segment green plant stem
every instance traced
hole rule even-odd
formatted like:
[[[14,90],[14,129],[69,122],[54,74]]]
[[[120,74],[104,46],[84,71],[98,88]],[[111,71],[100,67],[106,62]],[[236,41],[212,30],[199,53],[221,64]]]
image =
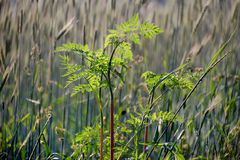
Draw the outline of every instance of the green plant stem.
[[[137,133],[136,135],[137,132],[134,133],[136,134],[135,141],[135,153],[136,151],[135,156],[135,160],[138,160],[138,153],[139,155],[138,150],[138,142],[139,144],[138,140],[139,142],[139,137]]]
[[[149,127],[148,122],[149,124],[149,120],[150,119],[146,118],[146,124],[144,136],[144,153],[146,151],[148,138],[149,131]],[[153,89],[151,93],[152,93],[150,97],[149,98],[149,102],[147,103],[151,104],[149,106],[151,107],[153,103],[153,100],[155,91],[155,87],[153,87]]]
[[[200,126],[198,130],[196,139],[193,149],[192,156],[193,156],[195,151],[197,147],[197,145],[200,139],[201,130],[205,121],[207,117],[208,112],[209,111],[205,112],[202,120]]]
[[[96,99],[99,104],[100,114],[100,160],[103,160],[104,159],[103,150],[103,144],[104,136],[103,132],[104,130],[103,125],[104,127],[103,116],[103,111],[102,98],[101,100],[102,96],[101,87],[98,91],[98,94],[95,90],[94,92]],[[102,80],[102,77],[101,78]]]
[[[176,117],[177,115],[183,107],[184,105],[187,101],[198,86],[210,71],[219,63],[231,52],[227,52],[227,53],[214,63],[207,68],[207,69],[200,78],[194,86],[192,90],[190,91],[186,97],[182,102],[175,113],[173,117],[169,122],[169,123],[166,127],[163,132],[157,140],[156,143],[155,143],[146,157],[146,160],[150,157],[155,147],[157,146],[160,141],[162,137],[167,131],[170,126],[173,122],[173,121]]]

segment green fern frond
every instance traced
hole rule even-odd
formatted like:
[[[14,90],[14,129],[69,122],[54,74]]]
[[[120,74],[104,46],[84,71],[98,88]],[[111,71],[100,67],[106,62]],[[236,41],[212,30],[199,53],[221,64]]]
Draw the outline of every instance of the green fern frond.
[[[90,74],[86,77],[86,78],[90,87],[93,89],[91,90],[94,90],[98,88],[99,88],[101,79],[100,76],[97,75],[93,73],[92,73]]]
[[[61,65],[65,66],[66,65],[70,62],[70,60],[69,56],[65,55],[57,55],[59,56]]]
[[[138,34],[134,32],[129,34],[128,33],[128,37],[129,41],[130,41],[136,44],[140,45],[140,38]]]
[[[189,90],[193,88],[194,84],[192,81],[184,77],[186,76],[182,75],[172,74],[174,75],[172,75],[167,79],[164,81],[163,82],[164,85],[171,88],[176,87],[183,89],[189,89]],[[161,75],[164,76],[165,76],[165,74]]]
[[[108,34],[105,39],[104,48],[108,47],[109,45],[113,45],[119,42],[120,41],[120,37],[124,36],[125,35],[120,35],[116,30],[112,30],[112,33]]]
[[[192,89],[194,85],[194,83],[184,75],[180,75],[176,74],[168,75],[168,74],[169,73],[159,74],[158,75],[150,71],[148,71],[142,74],[142,78],[143,78],[145,83],[147,84],[149,88],[153,88],[157,83],[167,75],[169,76],[167,77],[169,78],[164,79],[159,86],[160,86],[160,88],[164,86],[170,88],[179,87],[177,88],[186,89]]]
[[[63,73],[63,77],[65,77],[69,76],[74,73],[81,71],[83,67],[81,65],[73,64],[67,64],[65,68],[67,71],[66,71],[64,75]]]
[[[144,81],[148,86],[150,88],[152,88],[156,85],[160,78],[160,76],[156,74],[155,73],[150,71],[147,71],[143,73],[141,77],[142,77]]]
[[[104,45],[105,48],[109,46],[109,45],[113,45],[119,42],[124,41],[128,41],[132,42],[136,44],[140,44],[140,37],[138,36],[142,35],[147,38],[151,38],[156,35],[164,31],[155,25],[155,24],[147,22],[143,22],[142,25],[139,21],[139,17],[137,13],[136,15],[135,15],[129,19],[129,21],[117,25],[116,30],[109,30],[109,35],[106,37]]]
[[[153,72],[151,71],[147,71],[143,73],[141,77],[142,78],[145,80],[147,80],[147,79],[155,77],[157,75]]]
[[[130,32],[137,31],[138,29],[139,21],[139,17],[137,13],[136,15],[132,16],[129,20],[129,21],[122,23],[118,25],[117,24],[117,28],[116,26],[117,30],[121,31],[127,33],[125,32]]]
[[[84,54],[82,53],[87,54],[90,52],[90,51],[88,47],[88,45],[84,45],[75,43],[65,43],[67,44],[62,44],[62,45],[56,48],[55,52],[71,52],[79,54]]]
[[[88,83],[79,84],[73,87],[73,91],[71,95],[72,96],[73,96],[79,93],[80,92],[84,93],[87,92],[91,92],[99,88],[100,87],[104,87],[103,84],[102,82],[101,84],[101,80],[100,76],[98,76],[94,74],[88,74],[85,78],[87,82]]]
[[[112,61],[112,67],[117,67],[122,66],[127,63],[125,60],[119,57],[114,57]]]
[[[183,89],[187,89],[191,90],[194,86],[194,84],[190,79],[186,78],[184,77],[186,76],[179,76],[175,77],[178,78],[178,86]]]
[[[127,42],[122,42],[117,49],[117,51],[116,52],[121,55],[122,58],[126,60],[132,60],[132,58],[133,54],[131,48],[131,44]]]
[[[159,28],[159,27],[152,23],[148,22],[143,22],[140,26],[140,34],[147,38],[151,38],[160,33],[164,31],[163,30]]]
[[[83,72],[76,73],[72,74],[71,75],[67,77],[67,81],[65,87],[67,87],[74,82],[78,81],[88,74],[88,73],[83,71]]]
[[[101,73],[101,72],[105,73],[108,69],[108,62],[110,58],[108,54],[96,54],[92,62],[91,61],[90,70],[96,73]]]
[[[70,59],[69,56],[63,55],[59,55],[59,56],[61,60],[61,65],[62,65],[64,70],[66,70],[66,71],[62,76],[62,77],[66,77],[70,76],[75,73],[78,72],[80,72],[83,68],[83,66],[73,63],[70,63]]]
[[[74,96],[80,92],[83,93],[87,92],[91,92],[92,91],[91,87],[87,84],[79,84],[75,86],[74,86],[72,90],[71,96]]]

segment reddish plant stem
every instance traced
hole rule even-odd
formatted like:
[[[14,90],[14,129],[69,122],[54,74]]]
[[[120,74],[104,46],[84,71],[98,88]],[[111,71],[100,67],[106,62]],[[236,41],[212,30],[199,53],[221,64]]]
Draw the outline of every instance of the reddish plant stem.
[[[107,77],[110,93],[111,98],[110,107],[110,160],[114,160],[114,98],[112,86],[111,79],[111,70],[113,57],[115,52],[117,48],[122,42],[118,42],[114,48],[111,54],[110,59],[108,64],[108,68]]]
[[[114,160],[114,104],[112,99],[111,98],[111,102],[110,115],[110,138],[111,136],[110,145],[111,150],[110,153],[111,157],[109,158],[112,160]]]

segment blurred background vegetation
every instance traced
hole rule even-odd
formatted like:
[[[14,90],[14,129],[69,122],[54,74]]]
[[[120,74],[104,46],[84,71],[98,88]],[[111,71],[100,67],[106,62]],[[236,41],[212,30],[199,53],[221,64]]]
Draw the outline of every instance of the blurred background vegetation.
[[[210,73],[187,103],[180,114],[184,119],[184,123],[180,126],[186,130],[181,142],[186,158],[193,147],[197,147],[195,155],[202,155],[211,159],[218,157],[220,153],[228,159],[232,155],[240,156],[239,150],[240,134],[240,69],[239,65],[240,59],[240,0],[120,0],[47,0],[0,0],[0,150],[1,158],[12,159],[18,155],[29,157],[37,141],[41,139],[40,145],[37,145],[33,156],[37,157],[44,151],[54,153],[71,154],[71,137],[78,132],[82,131],[84,127],[94,125],[98,119],[99,111],[92,94],[79,94],[74,97],[70,97],[70,90],[64,87],[64,80],[61,76],[63,72],[59,63],[59,59],[53,51],[58,45],[68,42],[87,44],[93,49],[103,48],[104,39],[108,29],[114,28],[115,24],[125,21],[135,13],[139,13],[141,19],[153,22],[165,31],[153,39],[143,41],[141,46],[133,46],[134,59],[131,63],[131,68],[127,76],[126,85],[120,90],[116,114],[127,113],[137,109],[140,96],[143,100],[147,93],[138,90],[142,82],[141,75],[146,69],[159,73],[168,72],[187,61],[191,62],[189,70],[196,71],[206,67],[212,56],[223,42],[229,38],[232,32],[236,29],[235,35],[228,48],[234,52]],[[187,93],[177,90],[169,93],[166,97],[158,106],[161,110],[168,110],[175,111],[177,106]],[[108,119],[108,106],[104,107],[105,118]],[[44,130],[45,140],[38,137]],[[82,63],[81,59],[71,55],[77,62]]]

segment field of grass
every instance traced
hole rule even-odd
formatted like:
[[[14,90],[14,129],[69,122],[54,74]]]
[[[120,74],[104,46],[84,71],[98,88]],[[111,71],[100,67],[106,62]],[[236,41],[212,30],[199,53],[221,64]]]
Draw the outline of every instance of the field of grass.
[[[109,0],[0,0],[0,159],[141,159],[210,159],[240,159],[240,5],[240,0]],[[110,30],[118,31],[125,27],[135,18],[140,20],[137,25],[144,24],[154,25],[151,35],[146,35],[131,39],[132,32],[126,31],[126,39],[133,42],[122,54],[114,55],[114,51],[123,41],[112,41],[120,34],[111,39],[111,44],[106,45],[106,39],[112,34]],[[67,63],[90,68],[86,74],[95,74],[89,78],[79,79],[67,86],[69,78],[66,72],[70,73],[74,67]],[[75,86],[88,82],[94,84],[75,94]],[[133,58],[124,59],[131,51]],[[97,78],[102,83],[98,87],[95,83]],[[76,46],[70,46],[80,44],[81,54]],[[113,57],[113,63],[111,64],[111,52]],[[63,44],[68,44],[64,49]],[[88,45],[87,50],[83,45]]]

